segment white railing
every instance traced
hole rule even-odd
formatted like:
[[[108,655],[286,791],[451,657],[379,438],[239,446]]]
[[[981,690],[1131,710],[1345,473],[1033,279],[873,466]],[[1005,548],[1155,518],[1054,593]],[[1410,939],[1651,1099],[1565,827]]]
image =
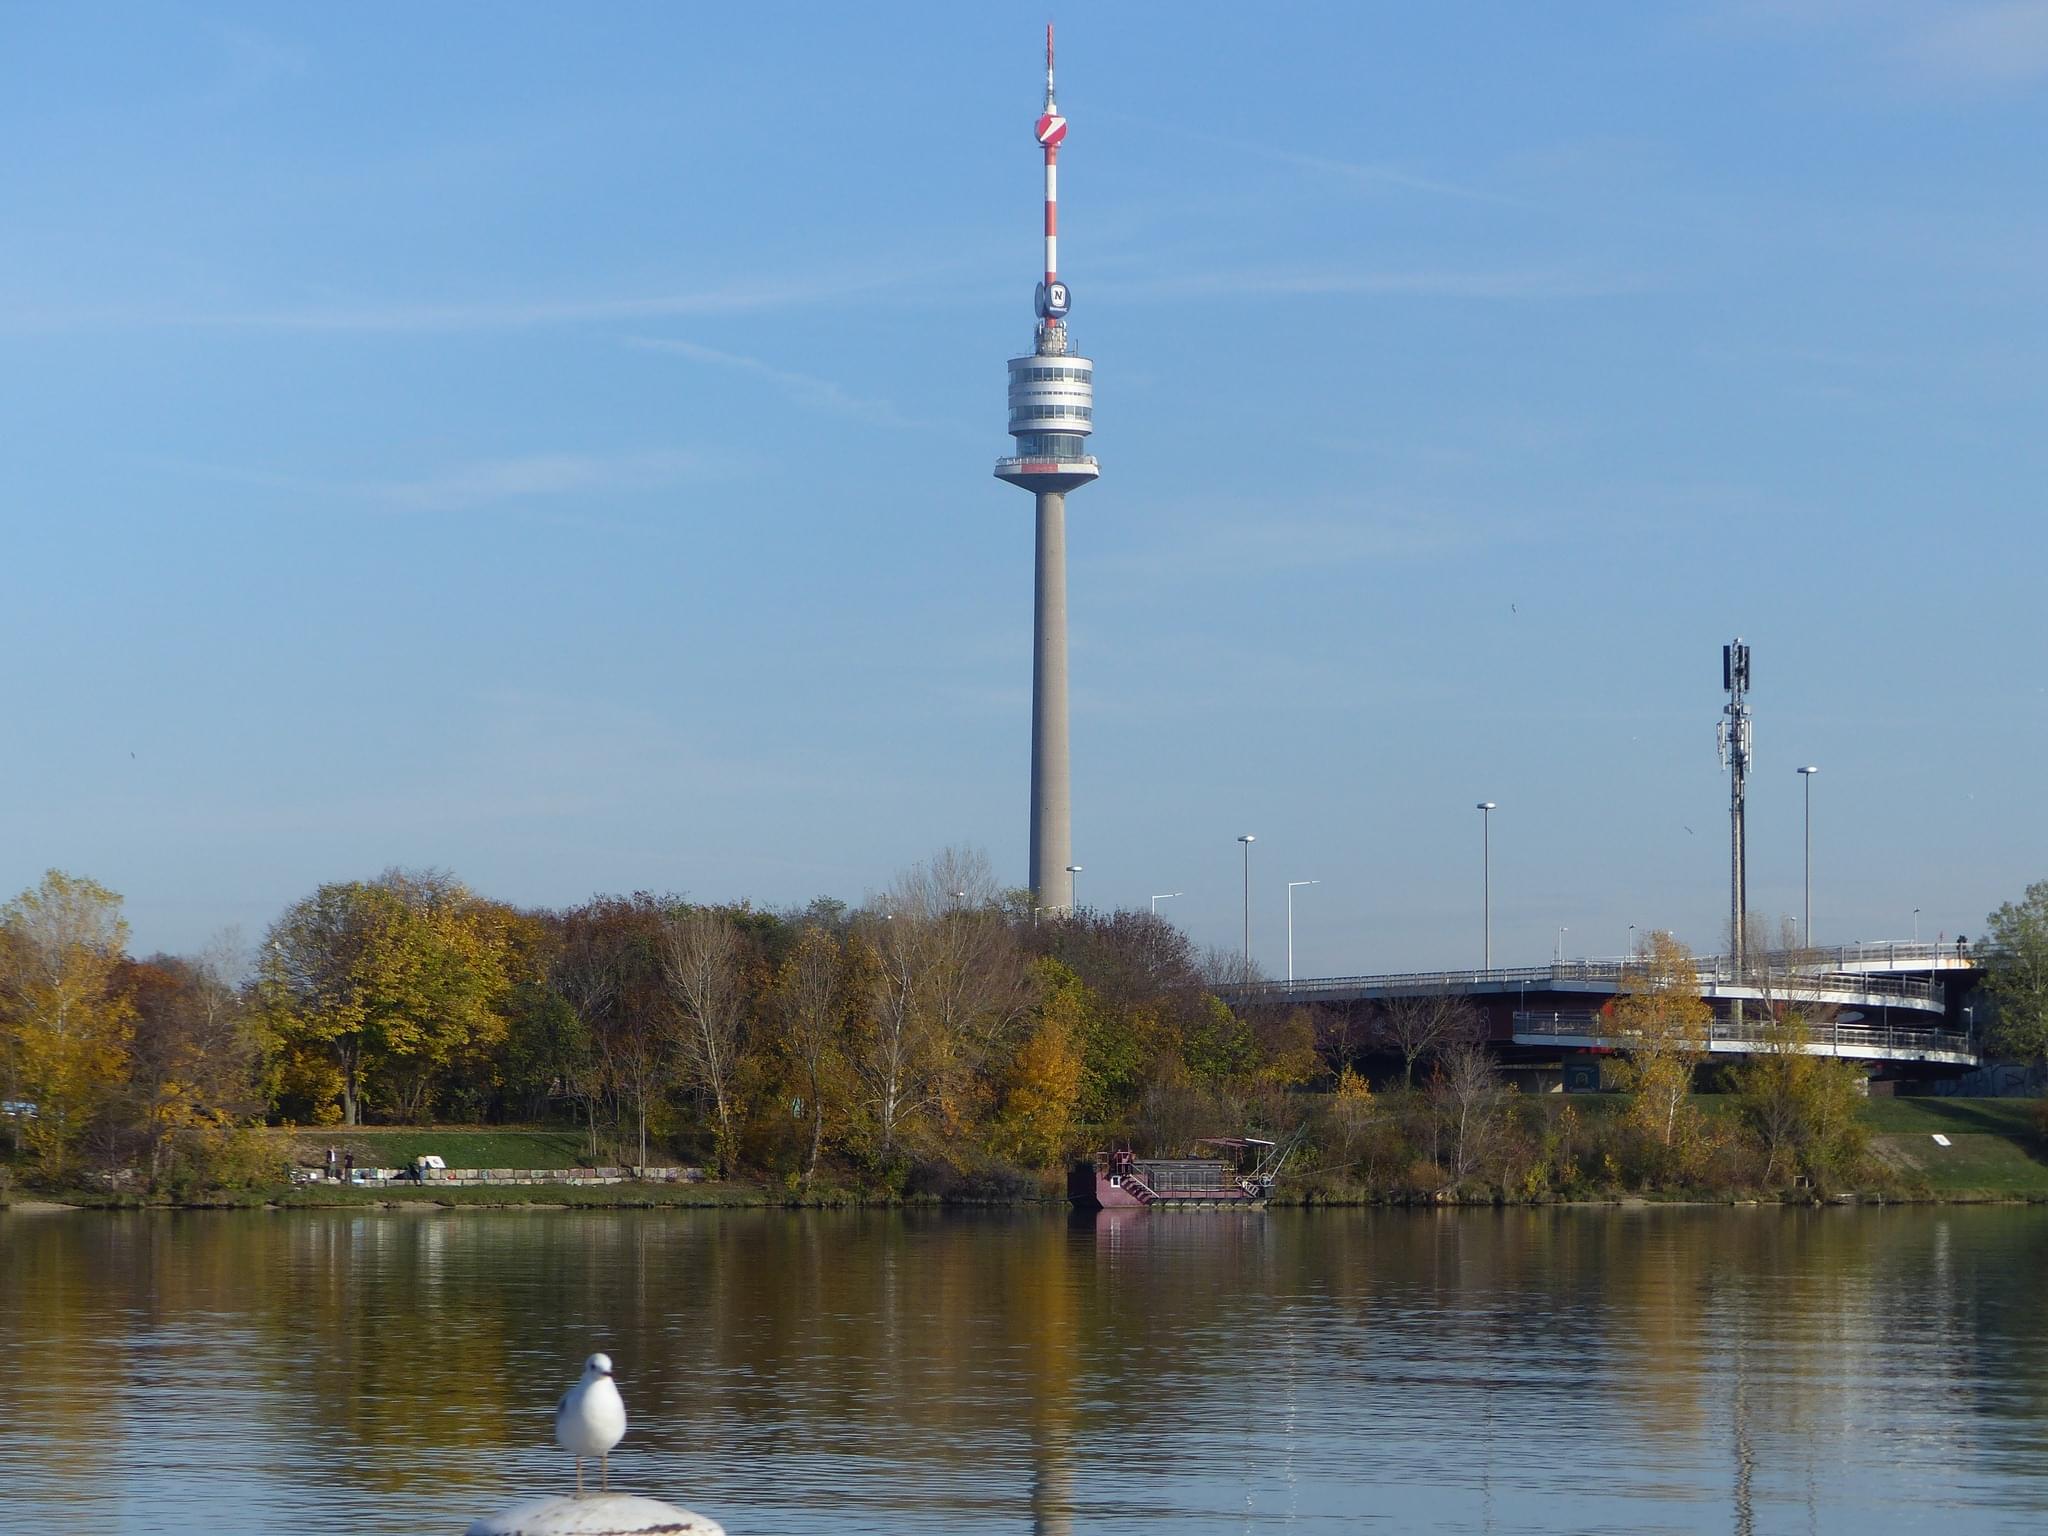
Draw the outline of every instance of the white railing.
[[[1846,1050],[1895,1055],[1934,1054],[1975,1059],[1976,1049],[1968,1034],[1960,1031],[1920,1029],[1860,1022],[1846,1023],[1836,1021],[1809,1028],[1806,1050],[1837,1055]],[[1615,1030],[1612,1018],[1589,1010],[1518,1010],[1512,1015],[1513,1033],[1518,1037],[1587,1039],[1609,1048],[1628,1049],[1629,1036]],[[1710,1050],[1713,1046],[1762,1047],[1771,1039],[1750,1020],[1738,1027],[1732,1020],[1716,1017],[1699,1045]]]
[[[1439,992],[1544,988],[1556,984],[1619,991],[1625,982],[1644,975],[1641,965],[1617,960],[1576,960],[1543,966],[1400,973],[1263,982],[1223,989],[1226,996],[1248,1000],[1309,1001],[1319,997],[1352,999],[1372,995],[1415,995]],[[1945,1006],[1945,990],[1939,981],[1907,975],[1883,975],[1818,965],[1780,963],[1780,957],[1759,957],[1738,975],[1725,957],[1706,957],[1695,964],[1703,993],[1894,1000],[1935,1010]],[[1832,961],[1836,952],[1812,952]]]

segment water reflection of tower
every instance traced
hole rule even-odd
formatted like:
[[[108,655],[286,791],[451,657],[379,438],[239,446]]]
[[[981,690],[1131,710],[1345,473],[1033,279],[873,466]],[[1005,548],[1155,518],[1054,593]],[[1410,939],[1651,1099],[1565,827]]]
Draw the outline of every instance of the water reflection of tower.
[[[1034,1408],[1032,1433],[1031,1526],[1034,1536],[1071,1536],[1076,1501],[1074,1439],[1075,1387],[1080,1355],[1075,1287],[1077,1275],[1088,1261],[1088,1250],[1077,1233],[1048,1223],[1037,1251],[1042,1262],[1021,1266],[1026,1289],[1021,1315],[1030,1317],[1035,1335],[1027,1360],[1027,1377]]]
[[[1033,354],[1008,360],[1008,431],[1015,439],[1015,454],[997,460],[996,477],[1034,492],[1036,507],[1030,845],[1030,888],[1037,907],[1062,906],[1072,859],[1064,514],[1066,493],[1094,481],[1099,472],[1096,460],[1085,452],[1092,427],[1092,361],[1071,351],[1065,321],[1071,298],[1057,268],[1057,155],[1068,128],[1054,101],[1053,32],[1048,24],[1046,42],[1046,96],[1034,133],[1044,153],[1044,263],[1036,295],[1037,324]]]

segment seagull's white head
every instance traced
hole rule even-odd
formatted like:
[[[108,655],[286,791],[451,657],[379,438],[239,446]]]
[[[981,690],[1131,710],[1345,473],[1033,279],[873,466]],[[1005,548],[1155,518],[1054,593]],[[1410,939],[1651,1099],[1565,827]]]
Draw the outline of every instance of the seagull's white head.
[[[602,1353],[594,1353],[587,1359],[583,1374],[585,1380],[593,1380],[602,1377],[609,1377],[613,1374],[611,1358],[607,1355]]]

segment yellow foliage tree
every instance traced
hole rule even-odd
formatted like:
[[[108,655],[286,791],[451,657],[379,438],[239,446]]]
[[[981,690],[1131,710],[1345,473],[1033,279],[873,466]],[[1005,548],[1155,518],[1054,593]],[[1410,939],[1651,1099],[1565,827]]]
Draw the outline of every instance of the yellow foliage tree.
[[[511,965],[520,948],[514,913],[481,900],[448,876],[391,871],[374,883],[327,884],[289,909],[272,928],[261,957],[262,997],[270,1026],[285,1049],[284,1080],[339,1088],[341,1121],[358,1124],[366,1094],[378,1092],[399,1115],[414,1117],[426,1106],[436,1076],[459,1059],[481,1060],[505,1036],[506,1022],[501,1007],[512,984]],[[324,1120],[330,1107],[321,1102],[314,1113]]]
[[[1705,1056],[1712,1020],[1711,1008],[1702,997],[1691,951],[1666,930],[1654,931],[1625,972],[1622,991],[1613,1011],[1613,1033],[1623,1041],[1628,1054],[1618,1073],[1622,1087],[1634,1094],[1625,1118],[1657,1150],[1665,1171],[1684,1174],[1696,1168],[1708,1145],[1704,1119],[1690,1101],[1694,1071]]]
[[[1372,1121],[1376,1108],[1376,1101],[1369,1082],[1347,1062],[1339,1070],[1331,1105],[1331,1118],[1341,1143],[1342,1151],[1348,1156],[1355,1142]]]
[[[134,1009],[117,982],[128,934],[119,896],[93,881],[51,869],[40,884],[0,908],[0,1081],[11,1086],[7,1098],[35,1106],[12,1117],[18,1138],[51,1174],[65,1172],[82,1137],[121,1083],[132,1035]]]
[[[1069,968],[1047,959],[1036,966],[1046,990],[1032,1031],[1010,1064],[1000,1124],[1000,1138],[1008,1151],[1029,1165],[1042,1167],[1056,1163],[1067,1151],[1082,1085],[1083,1063],[1079,1043],[1086,1035],[1092,998],[1087,987]]]

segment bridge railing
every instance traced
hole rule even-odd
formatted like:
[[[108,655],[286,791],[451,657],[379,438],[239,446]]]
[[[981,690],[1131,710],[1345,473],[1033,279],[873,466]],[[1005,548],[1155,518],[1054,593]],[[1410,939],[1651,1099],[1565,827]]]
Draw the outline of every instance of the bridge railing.
[[[1863,1049],[1889,1054],[1924,1052],[1972,1056],[1977,1052],[1968,1034],[1962,1031],[1919,1029],[1879,1024],[1833,1022],[1808,1031],[1812,1049]],[[1613,1018],[1591,1010],[1518,1010],[1511,1016],[1516,1036],[1593,1039],[1604,1046],[1626,1049],[1627,1035],[1614,1029]],[[1700,1045],[1763,1046],[1769,1038],[1752,1026],[1736,1027],[1732,1020],[1715,1018]]]
[[[1749,967],[1761,967],[1776,972],[1855,970],[1875,966],[1899,966],[1918,969],[1970,969],[1974,963],[1973,954],[1953,941],[1907,941],[1860,942],[1847,945],[1763,950],[1747,956]],[[1734,969],[1731,955],[1695,956],[1695,965],[1704,973],[1709,970],[1727,971]]]
[[[1263,982],[1225,989],[1225,995],[1249,1001],[1302,1002],[1322,997],[1349,998],[1371,993],[1412,994],[1485,988],[1500,990],[1578,983],[1609,984],[1619,990],[1625,981],[1643,975],[1641,968],[1621,961],[1577,960],[1543,966],[1399,973]],[[1946,1004],[1943,984],[1928,977],[1771,965],[1761,959],[1738,976],[1731,962],[1715,956],[1697,964],[1697,976],[1704,992],[1714,993],[1726,988],[1785,998],[1880,998],[1936,1009]]]

